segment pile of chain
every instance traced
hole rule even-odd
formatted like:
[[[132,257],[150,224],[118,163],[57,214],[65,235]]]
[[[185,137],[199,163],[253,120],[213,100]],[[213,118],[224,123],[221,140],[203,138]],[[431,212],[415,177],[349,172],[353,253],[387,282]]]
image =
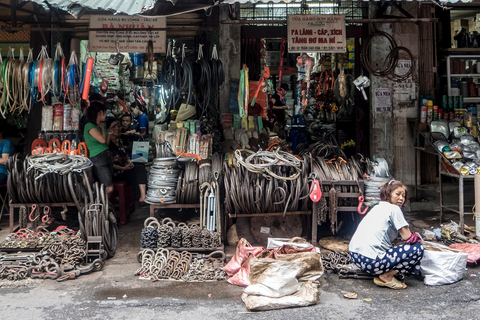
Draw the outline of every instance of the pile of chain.
[[[26,278],[27,276],[27,269],[23,267],[13,267],[1,266],[0,264],[0,279],[5,280],[13,281],[22,280]]]
[[[55,239],[49,246],[43,249],[39,255],[48,256],[55,261],[58,265],[62,267],[66,265],[73,267],[80,265],[85,261],[86,253],[86,242],[79,235],[72,234],[68,235],[65,235]]]
[[[217,251],[206,257],[199,255],[194,255],[188,271],[181,279],[187,282],[194,281],[202,281],[225,280],[227,276],[226,272],[222,269],[224,265],[224,260],[225,256],[223,252]],[[214,258],[215,254],[219,254],[222,256],[219,258]]]
[[[221,240],[220,233],[216,232],[211,232],[206,229],[202,228],[195,224],[188,225],[184,223],[180,223],[177,225],[169,218],[164,218],[161,223],[156,218],[150,217],[145,220],[141,240],[141,247],[146,249],[165,248],[169,247],[176,248],[217,248],[221,246]]]
[[[338,272],[339,270],[352,263],[348,253],[335,251],[329,251],[331,252],[321,254],[322,259],[322,263],[325,269],[327,270],[331,270],[335,272]]]
[[[163,203],[167,204],[176,202],[176,193],[179,177],[181,170],[177,165],[177,161],[175,157],[168,158],[158,158],[153,160],[153,164],[150,170],[148,185],[148,189],[145,201],[150,204]]]
[[[27,268],[32,264],[34,253],[19,253],[17,254],[0,254],[0,279],[5,280],[15,281],[25,279],[27,276]]]
[[[152,250],[148,249],[144,249],[141,254],[142,260],[141,259],[142,266],[135,272],[134,276],[139,276],[144,279],[149,279],[153,281],[156,281],[160,279],[170,279],[179,280],[187,273],[192,259],[192,254],[186,251],[180,253],[174,250],[160,249],[156,253]]]
[[[307,211],[309,204],[309,160],[307,155],[301,160],[291,155],[287,156],[278,151],[268,153],[261,151],[255,153],[243,150],[237,150],[235,154],[238,162],[230,166],[224,161],[224,166],[225,208],[228,213],[240,214],[274,212]]]
[[[48,246],[58,235],[51,233],[45,229],[42,229],[35,231],[28,229],[21,229],[16,232],[9,234],[0,244],[0,249],[31,249],[42,248]]]
[[[80,209],[78,198],[83,198],[85,191],[85,170],[93,165],[89,159],[82,156],[73,156],[62,153],[29,156],[25,157],[23,154],[17,153],[7,159],[5,166],[9,172],[7,183],[8,191],[9,196],[13,203],[48,203],[75,202],[78,208]]]
[[[142,248],[150,249],[154,249],[157,248],[158,231],[156,227],[150,226],[148,226],[141,230],[141,239],[140,243]]]

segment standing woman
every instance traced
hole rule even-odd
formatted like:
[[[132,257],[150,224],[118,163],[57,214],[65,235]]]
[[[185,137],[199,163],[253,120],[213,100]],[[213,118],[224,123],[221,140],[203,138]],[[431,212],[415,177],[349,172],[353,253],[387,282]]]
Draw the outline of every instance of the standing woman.
[[[424,248],[421,242],[422,240],[418,233],[412,233],[401,209],[408,195],[406,186],[400,181],[391,180],[382,187],[380,194],[381,201],[366,215],[359,225],[349,244],[350,257],[356,266],[373,275],[378,276],[373,280],[376,285],[398,290],[407,288],[406,284],[393,277],[398,273],[404,274],[408,273],[418,275],[420,270],[420,261],[423,256]],[[400,234],[404,244],[395,247],[391,244]]]
[[[105,123],[106,117],[106,108],[103,103],[97,101],[93,101],[87,110],[86,114],[88,122],[86,124],[84,130],[84,137],[89,153],[89,157],[93,164],[93,172],[95,179],[106,186],[107,198],[108,199],[113,191],[113,184],[112,180],[113,170],[113,159],[108,146],[110,138],[107,131]]]
[[[133,136],[133,140],[147,140],[149,131],[149,123],[146,107],[136,102],[130,105],[133,117],[137,119],[136,121],[135,130],[127,131],[125,134]],[[140,196],[139,201],[144,203],[146,196],[147,172],[143,163],[136,163],[134,169],[139,187],[140,191]]]

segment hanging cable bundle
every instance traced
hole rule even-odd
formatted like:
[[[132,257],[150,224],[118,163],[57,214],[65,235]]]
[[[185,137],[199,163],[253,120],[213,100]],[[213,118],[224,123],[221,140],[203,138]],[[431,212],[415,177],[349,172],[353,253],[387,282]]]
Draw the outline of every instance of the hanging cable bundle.
[[[219,102],[218,96],[219,88],[223,86],[225,79],[224,71],[222,62],[219,59],[216,45],[214,45],[212,52],[212,57],[210,61],[211,77],[211,87],[213,90],[213,102],[212,109],[217,113],[215,114],[220,115]]]
[[[195,88],[196,106],[201,111],[197,113],[200,119],[207,116],[208,109],[211,108],[210,101],[211,79],[212,75],[210,65],[208,61],[204,58],[203,53],[203,44],[199,44],[198,52],[198,56],[196,61],[193,65],[194,76],[193,80]]]
[[[382,31],[378,31],[369,35],[362,47],[361,53],[360,55],[363,67],[372,75],[383,77],[387,77],[393,81],[400,82],[405,80],[411,76],[415,69],[415,60],[411,52],[408,48],[397,45],[392,35]],[[371,52],[370,52],[372,45],[373,38],[384,37],[388,42],[391,50],[385,59],[381,70],[373,67],[370,63]],[[409,70],[404,74],[399,75],[395,71],[399,61],[399,51],[404,51],[408,56],[411,64]]]
[[[161,76],[161,81],[160,102],[163,111],[165,115],[164,119],[159,121],[159,125],[168,122],[170,118],[170,111],[176,108],[179,101],[180,101],[182,90],[182,83],[180,65],[178,62],[176,62],[172,55],[172,42],[169,42],[167,50],[167,54],[164,60],[162,65]]]

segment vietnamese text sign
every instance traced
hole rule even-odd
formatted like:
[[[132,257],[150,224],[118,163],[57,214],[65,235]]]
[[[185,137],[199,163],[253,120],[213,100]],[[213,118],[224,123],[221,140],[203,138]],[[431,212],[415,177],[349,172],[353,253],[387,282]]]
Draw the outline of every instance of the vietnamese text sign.
[[[89,31],[89,50],[93,52],[117,52],[116,43],[118,39],[119,49],[121,52],[142,53],[146,52],[148,41],[152,39],[153,45],[153,51],[156,53],[162,53],[166,52],[166,30],[158,30],[148,31],[142,30],[136,31],[130,29],[161,28],[166,28],[166,17],[145,17],[121,15],[108,16],[100,15],[91,15],[89,27],[92,29],[105,29],[105,31]]]
[[[374,103],[376,112],[384,112],[391,111],[392,104],[391,101],[391,89],[387,88],[375,88],[374,93]]]
[[[334,52],[341,53],[346,52],[345,15],[288,15],[288,38],[289,52]]]

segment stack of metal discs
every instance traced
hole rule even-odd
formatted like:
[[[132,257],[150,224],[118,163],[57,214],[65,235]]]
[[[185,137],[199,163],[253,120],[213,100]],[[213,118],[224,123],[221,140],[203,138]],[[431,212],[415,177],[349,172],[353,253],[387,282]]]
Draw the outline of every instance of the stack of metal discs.
[[[153,164],[150,170],[148,185],[148,189],[145,201],[150,204],[155,204],[159,203],[170,204],[176,202],[176,191],[179,175],[181,170],[177,165],[177,159],[173,156],[168,158],[157,158],[153,160]]]
[[[373,206],[379,203],[380,201],[380,191],[384,184],[391,180],[393,178],[381,177],[376,177],[372,176],[369,180],[365,180],[365,205],[368,206]]]

